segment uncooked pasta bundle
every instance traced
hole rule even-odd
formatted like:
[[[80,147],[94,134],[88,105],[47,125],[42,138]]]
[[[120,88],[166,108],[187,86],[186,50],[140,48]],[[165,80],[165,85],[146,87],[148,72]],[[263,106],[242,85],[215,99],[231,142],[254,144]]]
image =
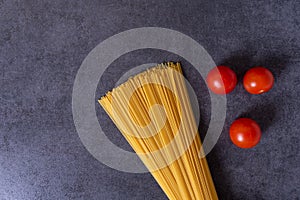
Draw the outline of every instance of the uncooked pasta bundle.
[[[200,157],[201,143],[197,125],[190,102],[188,93],[180,64],[171,63],[160,64],[131,78],[126,82],[109,92],[99,100],[99,102],[148,169],[170,200],[213,200],[218,199],[208,166],[207,162],[205,158]]]

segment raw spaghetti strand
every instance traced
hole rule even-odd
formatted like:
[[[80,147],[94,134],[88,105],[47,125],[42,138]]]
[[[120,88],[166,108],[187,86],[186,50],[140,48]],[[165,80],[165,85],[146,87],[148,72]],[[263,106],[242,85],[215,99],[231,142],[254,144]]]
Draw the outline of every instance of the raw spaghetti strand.
[[[218,199],[208,166],[205,158],[200,158],[201,143],[199,134],[197,132],[197,127],[185,83],[179,63],[171,63],[160,64],[131,78],[126,82],[109,92],[99,100],[99,102],[148,169],[151,173],[162,189],[171,200],[213,200]]]

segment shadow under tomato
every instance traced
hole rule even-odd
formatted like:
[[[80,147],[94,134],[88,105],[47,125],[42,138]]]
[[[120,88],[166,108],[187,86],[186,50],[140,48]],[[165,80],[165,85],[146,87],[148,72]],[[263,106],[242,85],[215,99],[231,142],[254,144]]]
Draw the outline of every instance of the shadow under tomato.
[[[239,117],[241,118],[242,117],[250,118],[256,121],[260,126],[262,132],[266,132],[268,128],[269,127],[270,127],[273,122],[274,117],[275,119],[276,113],[276,106],[272,103],[270,103],[266,105],[265,104],[257,105],[250,110],[241,114]]]

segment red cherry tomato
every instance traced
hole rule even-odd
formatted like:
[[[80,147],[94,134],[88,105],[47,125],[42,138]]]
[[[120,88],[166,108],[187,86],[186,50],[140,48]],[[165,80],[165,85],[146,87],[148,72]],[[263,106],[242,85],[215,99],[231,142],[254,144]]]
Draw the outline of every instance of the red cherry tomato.
[[[241,148],[251,148],[258,144],[260,140],[261,136],[261,130],[259,126],[254,120],[247,118],[242,118],[235,120],[232,124],[230,128],[230,137],[232,142],[237,146]]]
[[[233,70],[232,71],[229,67],[223,66],[219,66],[214,68],[207,74],[206,81],[208,86],[214,93],[219,94],[221,95],[230,93],[235,87],[237,83],[237,79],[236,75]]]
[[[244,87],[249,93],[254,94],[260,94],[269,91],[272,87],[274,83],[274,78],[272,73],[267,69],[263,67],[255,67],[247,71],[244,77],[243,82]]]

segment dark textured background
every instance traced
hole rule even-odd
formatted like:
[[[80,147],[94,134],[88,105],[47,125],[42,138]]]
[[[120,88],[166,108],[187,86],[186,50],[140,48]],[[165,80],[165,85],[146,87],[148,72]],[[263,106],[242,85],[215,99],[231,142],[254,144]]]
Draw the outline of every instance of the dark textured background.
[[[133,174],[120,172],[109,168],[93,158],[82,144],[77,134],[73,123],[71,107],[71,92],[76,73],[82,61],[93,48],[108,37],[125,30],[138,27],[155,26],[173,29],[188,35],[204,46],[217,64],[226,64],[235,69],[240,79],[247,69],[255,65],[262,65],[267,67],[274,73],[276,81],[274,88],[268,93],[256,96],[246,93],[241,84],[228,96],[228,109],[226,123],[222,134],[215,148],[207,157],[220,199],[264,199],[275,200],[300,199],[300,157],[299,153],[300,123],[299,111],[300,39],[300,4],[298,0],[284,1],[234,1],[163,1],[119,1],[113,0],[91,1],[66,1],[0,0],[0,121],[0,200],[72,199],[167,199],[150,174]],[[201,116],[200,131],[204,134],[209,122],[209,97],[200,75],[192,72],[193,68],[183,59],[170,53],[147,49],[127,54],[116,60],[106,72],[99,84],[98,97],[113,86],[120,76],[132,67],[145,63],[181,60],[187,77],[197,93],[201,106]],[[256,120],[263,128],[263,136],[258,146],[248,150],[239,149],[231,143],[228,134],[228,128],[231,122],[239,116],[249,116]],[[100,123],[112,141],[125,149],[131,150],[98,104],[97,111]]]

